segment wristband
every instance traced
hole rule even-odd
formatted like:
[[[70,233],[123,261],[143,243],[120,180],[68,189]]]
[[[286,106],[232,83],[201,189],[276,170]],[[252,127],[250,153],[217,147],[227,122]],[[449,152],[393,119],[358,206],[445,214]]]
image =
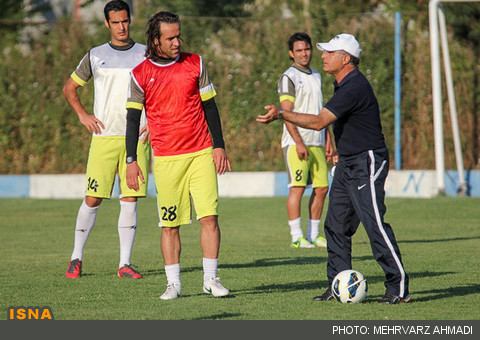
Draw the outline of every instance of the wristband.
[[[279,108],[279,114],[277,119],[281,119],[279,120],[283,119],[283,109],[281,108]]]

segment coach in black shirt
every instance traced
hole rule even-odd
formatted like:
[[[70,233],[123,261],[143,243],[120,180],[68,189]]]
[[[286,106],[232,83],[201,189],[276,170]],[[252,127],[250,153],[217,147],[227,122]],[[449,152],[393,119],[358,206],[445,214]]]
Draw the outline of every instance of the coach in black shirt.
[[[327,43],[318,43],[316,47],[322,51],[323,70],[335,76],[335,88],[333,97],[327,102],[318,116],[284,111],[273,105],[265,106],[268,113],[257,117],[257,122],[268,123],[276,119],[283,119],[299,126],[319,130],[332,124],[339,158],[330,191],[329,202],[325,224],[325,232],[328,254],[327,275],[330,287],[321,295],[314,298],[315,301],[327,301],[333,298],[331,284],[337,273],[351,268],[351,240],[361,221],[369,237],[374,257],[385,272],[385,283],[386,293],[378,302],[392,304],[411,301],[408,288],[409,279],[402,262],[400,252],[391,226],[383,220],[386,209],[384,202],[385,195],[384,186],[389,169],[389,156],[383,136],[378,103],[370,83],[358,69],[359,58],[361,50],[356,38],[349,34],[339,34]]]

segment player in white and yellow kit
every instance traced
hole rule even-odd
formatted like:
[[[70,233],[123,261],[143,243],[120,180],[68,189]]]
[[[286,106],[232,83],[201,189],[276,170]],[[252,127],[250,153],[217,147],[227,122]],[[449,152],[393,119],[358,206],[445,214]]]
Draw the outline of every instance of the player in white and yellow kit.
[[[326,241],[319,233],[319,227],[325,198],[328,191],[328,181],[327,164],[325,154],[325,144],[329,156],[331,152],[331,146],[328,133],[323,130],[319,131],[301,128],[285,121],[281,145],[283,150],[287,169],[289,192],[287,203],[287,210],[292,241],[291,246],[295,248],[303,248],[326,247]],[[305,33],[295,33],[289,39],[289,54],[294,64],[281,75],[278,85],[278,92],[282,109],[291,111],[302,112],[318,115],[322,107],[321,76],[316,70],[310,68],[311,54],[311,38]],[[304,237],[301,227],[301,199],[307,186],[314,187],[310,198],[309,207],[310,217],[308,227],[307,238]]]
[[[66,274],[67,278],[78,278],[81,274],[84,248],[90,233],[94,226],[99,206],[104,198],[110,199],[117,171],[118,172],[120,195],[120,213],[118,221],[118,229],[120,244],[120,259],[118,273],[118,277],[143,278],[129,263],[137,227],[137,197],[147,196],[147,181],[143,182],[139,191],[129,189],[126,183],[125,145],[126,123],[126,104],[131,70],[145,59],[145,46],[132,41],[129,34],[130,12],[129,6],[123,1],[111,1],[104,7],[105,23],[110,32],[111,42],[93,48],[87,53],[64,86],[64,93],[67,100],[83,125],[93,134],[89,153],[86,176],[86,195],[78,213],[75,232],[74,248]],[[141,115],[140,134],[143,139],[138,141],[137,146],[139,165],[147,176],[150,157],[150,150],[145,114]],[[90,116],[80,101],[77,90],[80,86],[84,86],[92,76],[94,80],[94,114]]]

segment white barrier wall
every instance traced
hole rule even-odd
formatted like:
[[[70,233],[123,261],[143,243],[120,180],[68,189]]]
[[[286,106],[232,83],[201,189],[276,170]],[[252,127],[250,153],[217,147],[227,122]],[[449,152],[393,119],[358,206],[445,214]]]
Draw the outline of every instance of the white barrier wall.
[[[436,195],[436,179],[435,171],[420,170],[412,171],[401,171],[391,170],[386,180],[385,187],[386,197],[406,197],[429,198]]]
[[[222,197],[266,197],[275,196],[275,183],[276,179],[275,172],[231,172],[233,173],[228,173],[218,176],[219,196]]]
[[[86,178],[85,174],[74,174],[70,175],[30,175],[30,197],[35,198],[82,198],[85,194]]]
[[[84,174],[60,175],[10,175],[0,176],[0,198],[26,197],[35,198],[47,198],[64,199],[83,198],[85,191],[86,179]],[[284,196],[288,195],[287,176],[285,172],[231,172],[224,175],[218,176],[219,190],[220,197],[261,197]],[[386,197],[395,197],[429,198],[436,195],[436,175],[434,170],[405,170],[399,171],[391,170],[385,185]],[[467,194],[471,196],[480,196],[480,170],[473,170],[465,172],[468,187]],[[450,196],[456,196],[458,179],[456,171],[446,171],[446,194]],[[156,194],[153,174],[149,176],[148,195],[154,197]],[[116,183],[111,197],[118,197],[118,187]],[[312,191],[307,190],[306,195]]]

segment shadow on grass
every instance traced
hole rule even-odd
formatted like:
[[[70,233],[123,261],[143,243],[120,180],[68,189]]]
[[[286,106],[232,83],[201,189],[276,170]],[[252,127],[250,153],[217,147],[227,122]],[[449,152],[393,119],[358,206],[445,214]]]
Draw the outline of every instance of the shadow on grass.
[[[165,275],[165,271],[166,270],[158,268],[160,269],[153,269],[142,271],[141,273],[144,277],[148,276]],[[184,272],[183,268],[182,271],[183,272]]]
[[[313,280],[309,281],[304,281],[292,282],[284,284],[275,284],[263,285],[237,292],[242,292],[242,294],[263,294],[267,293],[290,292],[292,291],[297,292],[301,290],[321,290],[323,286],[325,289],[328,285],[328,282],[325,280]],[[323,291],[319,292],[323,294]]]
[[[480,293],[480,284],[472,284],[468,285],[455,287],[451,287],[446,289],[439,289],[429,290],[423,291],[413,292],[412,297],[415,302],[425,302],[438,300],[443,299],[448,299],[454,297],[458,297],[471,295]],[[417,298],[413,294],[424,295]]]
[[[464,241],[471,240],[480,239],[480,235],[475,237],[461,237],[442,239],[426,239],[406,240],[397,240],[397,243],[430,243],[443,242],[460,241]]]
[[[245,263],[227,264],[219,264],[218,269],[231,269],[252,268],[269,267],[291,265],[298,265],[303,264],[308,265],[315,264],[319,264],[326,261],[326,256],[317,256],[313,257],[297,257],[287,258],[289,257],[281,258],[269,258],[259,259],[252,262]],[[203,267],[197,266],[180,269],[183,273],[199,271],[203,271]],[[164,270],[158,269],[160,270],[148,270],[144,272],[144,276],[147,275],[155,275],[159,274],[164,273]]]
[[[456,272],[427,272],[429,271],[413,273],[406,271],[409,276],[410,281],[420,278],[439,277],[446,275],[456,274],[454,273]],[[367,280],[369,284],[372,284],[385,281],[385,276],[381,275],[377,275],[373,276],[368,276]],[[379,270],[381,270],[380,267]]]
[[[231,291],[231,298],[235,297],[234,293],[245,295],[267,294],[271,293],[288,292],[303,290],[307,291],[312,290],[318,290],[320,295],[328,285],[327,280],[312,280],[306,281],[291,282],[279,284],[274,283],[262,285],[241,290]],[[312,257],[299,257],[269,258],[259,259],[251,262],[219,265],[219,268],[228,269],[255,268],[296,265],[303,264],[307,265],[324,263],[326,260],[326,256],[314,256]],[[415,302],[425,302],[435,300],[480,293],[480,285],[466,285],[468,286],[453,287],[443,290],[415,291],[410,291]],[[427,270],[422,272],[409,272],[410,280],[426,278],[432,278],[455,274],[455,272],[450,271],[432,272]],[[383,283],[385,279],[385,275],[374,275],[367,278],[369,284]],[[373,261],[373,256],[361,256],[352,258],[353,262],[366,261]],[[187,267],[181,272],[188,272],[203,271],[202,267]],[[371,302],[375,301],[383,296],[383,291],[382,294],[374,295],[369,295],[366,302]],[[144,273],[147,275],[157,275],[164,274],[163,270],[149,270]]]
[[[326,261],[326,255],[324,256],[300,257],[269,258],[258,259],[252,262],[247,263],[229,264],[223,264],[218,266],[221,268],[237,269],[242,268],[249,268],[256,267],[254,268],[265,267],[283,266],[290,265],[304,265],[319,264]]]
[[[460,286],[443,289],[437,289],[421,291],[414,291],[410,290],[413,302],[425,302],[451,298],[454,297],[466,296],[480,293],[480,284],[472,284],[470,285]],[[409,273],[410,281],[421,278],[438,277],[443,277],[441,276],[456,274],[455,272],[418,272],[416,273]],[[367,279],[369,283],[374,283],[383,282],[385,278],[379,275],[377,276],[371,276]],[[377,295],[368,295],[366,302],[375,302],[383,296],[379,294]]]
[[[223,312],[225,313],[211,315],[209,316],[205,316],[198,318],[193,318],[189,320],[219,320],[232,318],[236,317],[240,317],[244,314],[238,313],[227,313]]]
[[[310,281],[304,281],[292,282],[281,284],[275,284],[263,285],[243,290],[241,290],[235,292],[247,295],[252,294],[259,294],[285,292],[304,290],[319,290],[319,294],[323,293],[328,286],[327,280],[312,280]],[[414,296],[414,301],[426,301],[451,297],[454,296],[462,296],[472,294],[476,294],[480,292],[480,285],[469,285],[471,286],[459,287],[453,287],[447,290],[418,291],[411,292],[412,296]],[[419,273],[409,273],[410,279],[414,278],[439,277],[451,274],[456,274],[453,272],[423,272]],[[371,284],[384,282],[385,276],[382,275],[368,276],[368,283]],[[376,295],[369,295],[367,302],[380,299],[384,293]],[[416,298],[415,295],[433,294],[442,293],[432,297],[426,297]]]
[[[320,256],[302,257],[265,258],[259,259],[251,262],[227,264],[219,264],[218,269],[237,269],[252,268],[273,267],[280,266],[321,264],[326,262],[327,258],[326,254]],[[143,276],[165,274],[163,269],[147,270],[142,272]],[[187,273],[199,271],[203,271],[203,267],[197,266],[180,269],[182,273]],[[373,260],[373,256],[357,256],[352,259],[352,261],[364,261]]]
[[[412,303],[428,302],[432,301],[450,299],[456,297],[466,296],[480,293],[480,285],[476,284],[461,286],[457,287],[453,287],[445,289],[441,289],[421,291],[410,291],[412,298]],[[365,302],[368,303],[375,302],[383,296],[381,295],[368,295],[368,296]]]

